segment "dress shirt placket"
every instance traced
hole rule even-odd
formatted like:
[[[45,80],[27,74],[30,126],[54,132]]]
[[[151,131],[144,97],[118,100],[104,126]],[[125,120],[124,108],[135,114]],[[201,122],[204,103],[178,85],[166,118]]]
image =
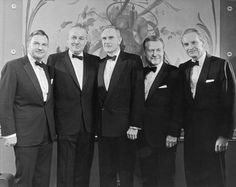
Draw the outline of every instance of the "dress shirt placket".
[[[37,77],[43,94],[44,103],[47,99],[48,89],[48,83],[44,69],[38,66],[36,66],[37,72]]]
[[[111,60],[107,60],[106,67],[105,65],[104,77],[104,81],[106,89],[107,90],[108,90],[110,82],[111,77],[113,72],[116,61]]]

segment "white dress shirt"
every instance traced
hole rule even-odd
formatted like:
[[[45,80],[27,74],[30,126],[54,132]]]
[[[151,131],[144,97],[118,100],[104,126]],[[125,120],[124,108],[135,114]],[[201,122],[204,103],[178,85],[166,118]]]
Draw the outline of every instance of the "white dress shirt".
[[[190,73],[190,85],[193,99],[194,98],[195,98],[197,84],[202,68],[204,61],[206,57],[206,53],[205,53],[197,60],[199,61],[199,65],[197,67],[196,65],[194,66],[193,67]]]
[[[145,100],[147,99],[149,92],[150,89],[154,81],[162,66],[163,62],[159,63],[161,64],[156,65],[157,68],[155,72],[152,72],[152,71],[146,75],[144,82],[145,86]]]
[[[83,64],[83,60],[77,59],[79,58],[72,58],[72,53],[69,49],[69,56],[73,66],[77,79],[79,83],[80,88],[82,91],[83,83],[83,70],[84,66]],[[83,58],[83,52],[80,52],[82,53],[78,56],[82,56]]]
[[[112,59],[107,60],[104,72],[104,81],[106,90],[108,90],[112,74],[117,61],[118,57],[120,53],[120,49],[119,51],[116,52],[118,53],[113,54],[117,57],[116,58],[115,60],[110,60]]]
[[[45,101],[46,103],[48,92],[49,87],[47,78],[44,69],[39,66],[35,64],[35,62],[36,60],[32,58],[30,54],[28,54],[28,56],[31,66],[32,66],[38,80],[40,85],[40,87],[42,91],[44,103]],[[42,63],[44,62],[39,62]]]

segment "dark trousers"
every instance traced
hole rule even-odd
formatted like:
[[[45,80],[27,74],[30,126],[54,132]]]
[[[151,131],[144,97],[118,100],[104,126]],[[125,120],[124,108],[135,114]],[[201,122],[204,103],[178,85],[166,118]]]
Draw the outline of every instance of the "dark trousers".
[[[57,171],[57,187],[89,187],[89,180],[94,148],[94,137],[91,133],[82,132],[76,135],[64,136],[58,136],[58,148]]]
[[[226,187],[225,172],[225,154],[224,152],[220,153],[211,152],[211,153],[208,152],[194,151],[190,148],[186,150],[186,147],[185,150],[184,158],[185,166],[185,172],[187,187]]]
[[[135,160],[136,146],[136,142],[132,140],[130,140],[125,136],[121,136],[123,137],[99,137],[98,141],[99,157],[100,184],[100,187],[117,187],[117,183],[119,180],[120,187],[132,187],[133,185],[133,177]]]
[[[143,183],[143,187],[173,187],[174,185],[175,168],[176,146],[169,148],[163,146],[162,148],[153,147],[147,146],[141,150],[146,152],[142,153],[142,157],[140,157],[140,162],[141,174]]]
[[[49,144],[44,144],[36,146],[23,147],[17,146],[14,147],[15,155],[16,168],[15,181],[15,186],[18,187],[49,187],[50,179],[51,160],[52,156],[52,143],[47,143]]]

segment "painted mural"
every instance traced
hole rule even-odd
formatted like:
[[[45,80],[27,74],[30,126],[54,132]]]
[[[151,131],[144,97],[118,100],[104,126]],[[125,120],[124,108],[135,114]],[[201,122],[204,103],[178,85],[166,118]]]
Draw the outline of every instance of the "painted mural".
[[[104,25],[114,25],[120,30],[123,40],[123,46],[124,50],[136,54],[142,55],[142,42],[147,35],[160,35],[165,40],[165,47],[170,63],[177,66],[187,59],[180,43],[180,37],[184,29],[191,27],[196,27],[203,33],[207,42],[207,47],[210,53],[218,56],[219,50],[219,24],[220,0],[130,0],[33,0],[23,0],[24,16],[23,14],[24,34],[24,38],[27,38],[30,32],[36,29],[43,29],[48,33],[50,40],[50,53],[60,52],[66,50],[66,44],[67,32],[72,26],[81,25],[87,28],[90,37],[86,50],[90,53],[103,57],[104,55],[100,38],[101,30]],[[25,52],[28,50],[25,48]]]

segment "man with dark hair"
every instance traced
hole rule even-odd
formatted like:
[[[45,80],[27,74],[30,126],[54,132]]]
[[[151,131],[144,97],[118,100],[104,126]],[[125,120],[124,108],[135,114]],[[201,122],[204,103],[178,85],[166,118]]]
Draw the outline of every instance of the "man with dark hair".
[[[235,76],[230,63],[223,59],[211,55],[206,52],[205,45],[205,41],[200,32],[194,28],[185,29],[181,39],[182,44],[187,54],[191,59],[179,66],[180,74],[180,81],[182,93],[183,108],[184,146],[184,153],[185,173],[187,185],[189,187],[226,187],[225,174],[225,152],[228,147],[228,140],[233,136],[234,120],[234,111],[233,113],[235,96]]]
[[[94,114],[96,110],[97,96],[96,98],[97,84],[97,74],[99,59],[100,58],[89,54],[84,51],[84,47],[86,46],[88,34],[85,28],[78,26],[76,26],[71,28],[68,34],[67,45],[69,49],[64,52],[50,55],[48,59],[48,64],[51,71],[51,75],[54,79],[54,89],[55,111],[56,130],[58,135],[58,145],[57,186],[60,187],[89,187],[89,182],[90,170],[92,162],[94,145]]]
[[[6,146],[14,146],[16,168],[15,181],[17,187],[49,187],[52,150],[52,142],[56,136],[54,126],[53,99],[52,86],[47,67],[42,61],[47,53],[49,40],[45,32],[41,30],[37,30],[29,35],[28,46],[28,54],[24,57],[10,61],[3,67],[0,83],[0,121],[2,129],[2,133]]]
[[[176,100],[178,99],[177,88],[178,68],[169,64],[168,63],[164,49],[164,42],[160,37],[154,36],[149,36],[143,41],[143,46],[145,56],[146,66],[144,70],[145,81],[144,79],[145,90],[144,121],[142,135],[139,142],[140,143],[139,152],[143,185],[145,187],[174,187],[175,165],[175,161],[177,138],[180,133],[180,124],[176,117],[173,116],[177,114],[176,111]]]
[[[142,121],[144,98],[143,73],[141,60],[139,56],[121,51],[120,44],[122,39],[119,30],[112,26],[108,26],[103,29],[101,36],[104,51],[107,53],[107,57],[101,60],[98,75],[98,86],[99,116],[99,135],[98,139],[99,157],[100,181],[100,187],[117,187],[117,176],[119,176],[120,184],[121,187],[133,187],[133,175],[135,159],[136,147],[135,145],[139,130],[141,129]]]

